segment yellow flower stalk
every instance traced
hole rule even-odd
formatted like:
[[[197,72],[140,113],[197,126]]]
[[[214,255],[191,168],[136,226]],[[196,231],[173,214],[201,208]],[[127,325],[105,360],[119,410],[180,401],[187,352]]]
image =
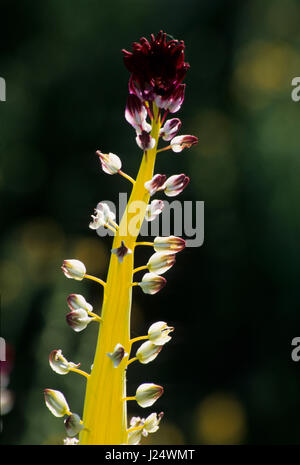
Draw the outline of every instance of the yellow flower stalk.
[[[184,43],[174,40],[166,42],[166,34],[161,32],[155,38],[152,34],[150,42],[143,38],[133,45],[133,52],[123,51],[125,64],[130,72],[129,91],[125,114],[126,120],[135,128],[137,146],[144,151],[136,180],[121,171],[122,163],[118,156],[112,153],[106,154],[97,151],[104,172],[111,175],[118,173],[126,178],[132,185],[131,195],[119,226],[115,221],[115,216],[105,203],[98,203],[90,225],[91,230],[104,226],[115,232],[106,282],[99,278],[87,274],[85,265],[77,260],[65,260],[61,269],[67,277],[75,280],[90,279],[103,287],[103,303],[101,316],[97,315],[82,296],[73,294],[67,299],[71,312],[67,316],[67,322],[76,331],[81,331],[92,321],[99,323],[98,339],[91,374],[86,373],[64,358],[60,350],[53,351],[50,360],[50,365],[58,374],[66,374],[73,371],[86,377],[86,393],[82,420],[63,404],[59,411],[69,416],[65,421],[67,434],[74,436],[79,433],[79,445],[106,445],[137,444],[140,438],[156,431],[163,414],[151,414],[145,419],[132,420],[129,424],[127,417],[127,402],[133,400],[141,407],[151,406],[163,392],[163,388],[153,383],[145,383],[137,388],[135,395],[126,393],[126,375],[130,376],[131,364],[135,362],[147,363],[156,357],[164,344],[170,339],[169,332],[174,330],[164,322],[153,323],[147,334],[133,339],[130,334],[132,294],[138,285],[143,292],[150,294],[157,293],[167,282],[161,275],[175,263],[175,254],[184,248],[184,240],[173,236],[166,238],[156,238],[154,242],[136,242],[144,219],[151,221],[162,211],[163,203],[160,199],[150,202],[150,197],[161,190],[168,196],[178,195],[190,181],[186,175],[175,175],[169,178],[154,173],[157,153],[165,149],[158,150],[159,137],[171,142],[167,149],[172,149],[172,142],[182,124],[177,117],[165,122],[166,115],[179,110],[183,101],[185,86],[182,81],[189,66],[184,60]],[[134,254],[137,245],[151,246],[155,254],[146,265],[135,267]],[[174,151],[178,152],[196,143],[198,138],[191,136],[177,136]],[[56,397],[51,403],[56,406],[64,398],[60,392],[47,389],[45,393],[54,392]],[[144,343],[137,352],[137,356],[130,357],[133,344],[140,341]],[[135,282],[135,272],[146,270],[141,282]],[[65,444],[77,444],[76,440],[66,440]],[[163,55],[165,64],[160,61]]]

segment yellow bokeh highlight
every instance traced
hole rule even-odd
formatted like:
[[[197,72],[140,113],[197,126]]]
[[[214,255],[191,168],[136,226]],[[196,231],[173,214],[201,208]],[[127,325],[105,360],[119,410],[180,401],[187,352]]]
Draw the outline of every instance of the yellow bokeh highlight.
[[[85,264],[88,274],[93,274],[105,280],[109,257],[109,250],[105,246],[101,238],[94,237],[92,238],[82,238],[75,241],[72,248],[71,257],[81,261]]]
[[[246,418],[244,409],[241,403],[232,395],[224,393],[214,393],[203,400],[199,405],[196,411],[195,422],[195,429],[198,441],[202,444],[216,444],[225,445],[242,443],[245,436],[246,428]]]
[[[293,77],[299,76],[300,71],[300,53],[291,45],[283,41],[274,41],[254,40],[248,43],[237,53],[236,64],[233,74],[232,85],[232,93],[235,94],[240,102],[251,108],[262,108],[269,103],[270,99],[281,96],[289,97],[291,89],[291,81]]]

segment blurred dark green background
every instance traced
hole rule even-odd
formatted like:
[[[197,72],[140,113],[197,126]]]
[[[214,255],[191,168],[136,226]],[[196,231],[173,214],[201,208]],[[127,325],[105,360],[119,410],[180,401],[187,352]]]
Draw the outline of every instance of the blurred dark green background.
[[[61,347],[65,356],[88,370],[93,358],[97,328],[91,325],[82,333],[76,334],[65,324],[66,296],[72,292],[83,294],[95,307],[101,304],[102,292],[95,284],[65,279],[60,269],[63,258],[77,258],[85,263],[89,272],[105,278],[111,242],[110,238],[100,239],[88,226],[90,215],[98,202],[103,199],[118,200],[118,194],[130,188],[124,179],[102,173],[94,153],[97,149],[114,152],[122,158],[124,170],[134,177],[138,168],[140,153],[135,143],[133,130],[123,117],[129,75],[123,64],[120,49],[131,47],[131,42],[161,29],[186,42],[186,59],[192,65],[186,79],[186,101],[177,116],[184,122],[181,133],[199,136],[199,145],[178,155],[167,152],[158,159],[157,172],[169,175],[184,172],[192,178],[190,184],[179,200],[205,201],[205,239],[203,247],[187,249],[178,256],[176,266],[167,273],[168,285],[153,298],[136,291],[133,312],[133,335],[143,334],[152,322],[163,320],[176,327],[173,339],[152,364],[133,366],[128,371],[128,392],[130,396],[139,383],[151,381],[164,385],[165,393],[153,410],[166,412],[160,431],[150,438],[154,444],[267,444],[300,443],[300,365],[291,360],[291,340],[300,333],[299,279],[300,104],[291,100],[291,79],[300,75],[300,2],[295,0],[212,0],[116,1],[82,0],[2,1],[1,6],[0,74],[7,82],[7,102],[0,102],[1,128],[1,259],[0,264],[2,301],[1,334],[9,345],[13,363],[7,388],[14,397],[12,408],[3,418],[3,429],[0,440],[4,444],[56,444],[64,437],[63,422],[50,414],[44,404],[42,390],[47,387],[63,391],[74,411],[82,413],[84,381],[74,374],[59,377],[49,369],[48,355],[51,350]],[[150,253],[139,251],[137,261],[140,265]],[[132,414],[145,415],[145,411],[130,404]]]

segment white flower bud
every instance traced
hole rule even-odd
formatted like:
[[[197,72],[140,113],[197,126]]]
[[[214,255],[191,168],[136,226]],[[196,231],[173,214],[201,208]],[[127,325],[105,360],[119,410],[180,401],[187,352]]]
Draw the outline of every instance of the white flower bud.
[[[49,389],[44,389],[44,393],[45,401],[46,405],[53,415],[57,417],[62,417],[67,414],[70,414],[70,410],[67,402],[64,396],[60,391]]]
[[[166,279],[154,273],[147,273],[143,276],[142,280],[139,284],[145,294],[154,294],[160,291],[166,284]]]
[[[77,435],[84,427],[83,423],[79,416],[75,413],[71,413],[64,421],[65,426],[68,436],[72,437]]]
[[[174,236],[171,236],[167,237],[156,237],[154,240],[154,250],[157,252],[162,252],[167,251],[171,252],[176,253],[184,249],[185,247],[185,240],[179,237]]]
[[[176,196],[182,192],[188,184],[190,180],[189,177],[184,174],[180,174],[178,175],[174,175],[168,178],[164,185],[164,192],[168,197],[172,197]]]
[[[171,338],[169,335],[170,332],[174,331],[174,327],[169,327],[166,323],[162,321],[158,321],[150,326],[148,330],[148,335],[149,339],[152,343],[157,345],[160,346],[165,344],[171,340]]]
[[[128,355],[125,351],[124,347],[120,344],[118,343],[115,347],[113,352],[111,353],[107,353],[107,356],[112,360],[114,368],[117,368],[123,359],[124,357]]]
[[[88,313],[83,308],[79,308],[69,313],[66,316],[66,320],[68,324],[75,332],[79,332],[85,329],[90,322],[93,321],[93,318],[88,316]]]
[[[149,181],[148,181],[144,184],[145,188],[149,191],[150,196],[154,195],[156,192],[163,189],[163,186],[167,178],[166,175],[157,174]]]
[[[105,173],[112,175],[118,173],[122,166],[122,162],[118,156],[112,153],[105,154],[101,153],[102,152],[98,150],[96,153],[99,157],[101,163],[102,169]]]
[[[170,252],[155,252],[150,258],[147,264],[149,271],[155,273],[159,275],[163,274],[171,268],[174,264],[176,260],[176,257],[174,253]]]
[[[76,310],[79,308],[81,308],[87,311],[87,312],[91,312],[94,310],[93,309],[92,305],[88,303],[82,295],[76,294],[70,294],[67,299],[67,303],[71,311],[72,310]]]
[[[193,145],[198,143],[198,139],[196,136],[188,135],[180,135],[182,136],[177,136],[171,140],[171,147],[174,152],[180,152],[185,148],[189,148]]]
[[[68,374],[71,368],[75,368],[80,366],[80,363],[76,364],[72,362],[68,362],[68,361],[63,355],[61,350],[54,350],[50,353],[49,360],[49,364],[53,371],[59,374],[63,375]]]
[[[66,277],[81,281],[86,273],[86,269],[85,266],[81,261],[73,259],[64,260],[62,267],[61,267]]]
[[[156,385],[152,383],[145,383],[140,385],[137,389],[135,399],[136,397],[136,402],[142,407],[148,407],[154,404],[155,402],[163,393],[164,391],[162,386]]]
[[[139,347],[136,353],[136,356],[140,363],[145,364],[149,363],[150,362],[155,359],[163,347],[161,346],[153,344],[151,341],[146,341]]]
[[[167,120],[163,127],[160,130],[159,135],[164,139],[162,140],[168,141],[175,137],[181,127],[181,121],[177,118],[172,118],[174,119]]]
[[[164,207],[164,202],[161,200],[154,200],[147,206],[145,214],[145,220],[149,222],[149,221],[153,221],[162,211]]]
[[[149,132],[151,131],[152,127],[146,121],[147,116],[147,112],[145,107],[137,96],[133,94],[129,94],[126,105],[125,113],[125,117],[128,122],[136,129],[137,134],[141,134],[143,130]]]

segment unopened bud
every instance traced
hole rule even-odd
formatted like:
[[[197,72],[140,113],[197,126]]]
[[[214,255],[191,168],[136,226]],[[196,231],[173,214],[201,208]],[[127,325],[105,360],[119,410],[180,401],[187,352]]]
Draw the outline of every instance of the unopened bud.
[[[61,267],[66,277],[69,278],[81,281],[86,273],[86,270],[85,266],[81,261],[73,259],[69,259],[71,260],[64,260],[63,263],[62,267]]]
[[[137,135],[136,140],[137,145],[144,151],[147,151],[154,148],[156,142],[154,138],[152,137],[150,133],[144,130],[141,132],[142,133]]]
[[[171,147],[174,152],[180,152],[185,148],[189,148],[193,145],[198,143],[198,138],[194,136],[190,135],[183,135],[181,136],[177,136],[171,140]]]
[[[158,107],[168,111],[171,113],[175,113],[180,109],[182,104],[184,100],[185,88],[185,84],[180,84],[171,94],[163,95],[165,96],[158,95],[156,96],[155,101],[155,102]]]
[[[74,413],[71,413],[64,421],[65,426],[68,436],[72,437],[77,435],[84,427],[83,423],[78,414]]]
[[[153,344],[151,341],[146,341],[139,347],[136,353],[136,356],[140,363],[145,364],[149,363],[150,362],[155,359],[163,347],[161,346]]]
[[[149,191],[150,196],[154,195],[157,191],[161,190],[167,178],[166,175],[157,174],[149,181],[148,181],[144,184],[145,188]]]
[[[72,369],[70,368],[75,368],[80,366],[80,362],[79,364],[72,363],[74,362],[69,362],[63,355],[61,350],[54,350],[50,353],[49,358],[49,363],[53,371],[59,374],[64,375],[68,373]]]
[[[70,414],[70,410],[67,402],[64,396],[60,391],[49,389],[44,389],[44,393],[45,401],[46,405],[53,415],[57,417],[62,417],[67,414]]]
[[[186,244],[185,240],[179,237],[173,236],[169,236],[167,237],[156,237],[154,240],[154,250],[157,252],[169,251],[175,253],[177,253],[184,249]]]
[[[75,332],[79,332],[85,329],[90,322],[93,321],[93,318],[88,316],[88,314],[86,310],[82,308],[80,308],[68,313],[66,316],[66,320],[68,324]]]
[[[94,310],[93,309],[92,305],[88,303],[82,295],[76,294],[70,294],[67,299],[67,303],[70,309],[71,310],[75,310],[79,308],[81,308],[87,311],[87,312],[91,312]]]
[[[128,122],[136,129],[138,135],[143,131],[150,132],[152,127],[146,121],[147,115],[147,111],[145,107],[139,98],[135,94],[130,94],[127,99],[127,102],[125,112],[125,117]]]
[[[162,386],[156,385],[152,383],[145,383],[141,385],[137,388],[135,399],[136,397],[136,402],[142,407],[148,407],[154,404],[155,402],[163,393],[164,391]]]
[[[96,153],[99,157],[101,163],[102,169],[105,173],[112,175],[118,173],[122,166],[122,162],[118,156],[112,153],[104,154],[100,151],[98,150]]]
[[[176,260],[176,257],[174,253],[170,252],[155,252],[150,258],[147,264],[149,271],[155,273],[159,275],[163,274],[171,268],[174,264]]]
[[[174,118],[173,119],[167,120],[163,127],[160,130],[159,135],[164,139],[162,140],[168,141],[174,138],[180,129],[182,124],[179,118]]]
[[[180,174],[178,175],[174,175],[168,178],[164,185],[164,192],[167,196],[172,197],[176,196],[182,192],[188,184],[190,179],[184,174]]]
[[[148,336],[150,341],[154,344],[160,345],[164,345],[165,344],[171,340],[171,338],[169,335],[170,332],[174,331],[174,327],[169,327],[166,323],[162,321],[158,321],[150,326],[148,330]]]
[[[115,347],[113,352],[111,353],[107,353],[107,356],[112,360],[114,368],[117,368],[123,359],[124,357],[128,355],[125,351],[124,347],[120,344],[118,343]]]
[[[166,284],[166,280],[165,278],[154,273],[150,272],[151,273],[146,273],[143,277],[141,283],[140,281],[139,285],[142,289],[144,293],[153,295],[160,291]]]

